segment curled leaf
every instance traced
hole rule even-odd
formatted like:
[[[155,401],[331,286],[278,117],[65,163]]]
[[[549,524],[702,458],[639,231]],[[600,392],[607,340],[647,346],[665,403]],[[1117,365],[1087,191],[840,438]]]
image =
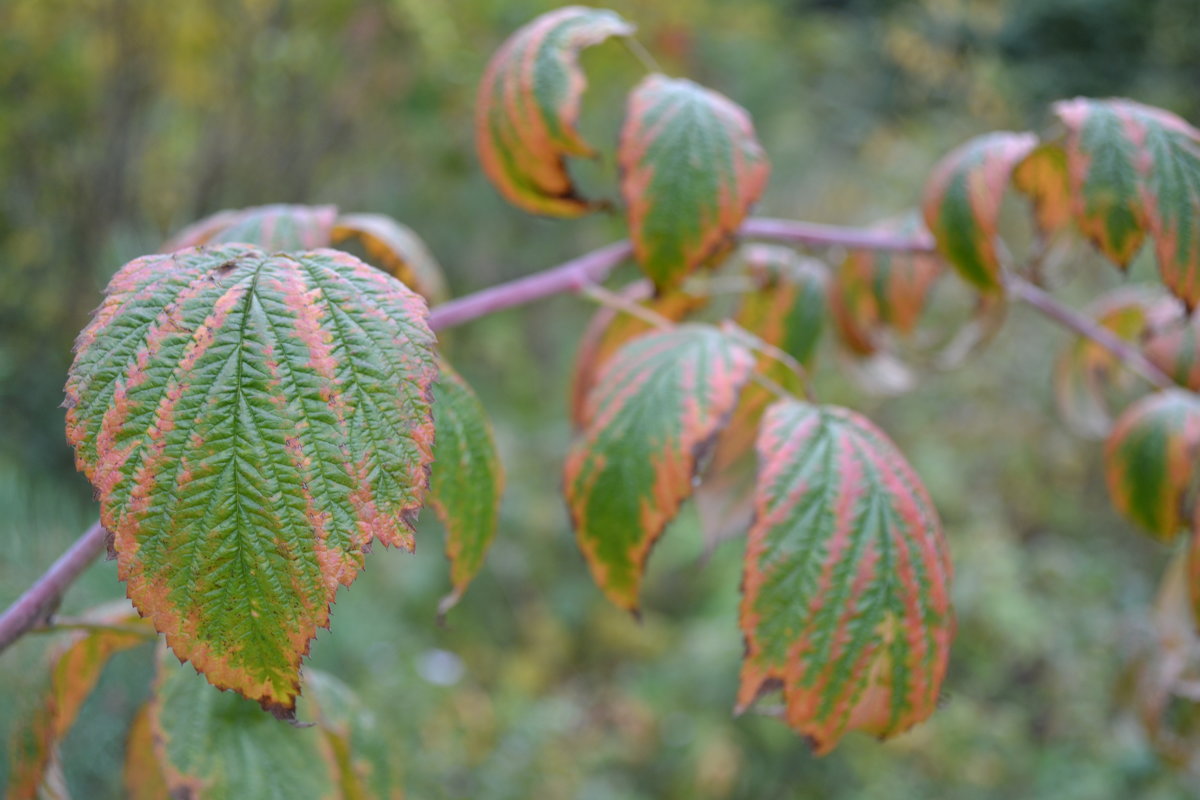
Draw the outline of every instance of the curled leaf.
[[[750,117],[745,110],[722,95],[689,81],[653,74],[644,79],[630,94],[618,152],[622,192],[636,260],[660,292],[677,286],[688,273],[724,254],[732,237],[767,184],[769,163],[757,140]]]
[[[709,326],[686,324],[673,329],[647,334],[628,343],[607,363],[588,399],[584,415],[591,421],[569,452],[564,471],[564,490],[578,540],[597,584],[617,607],[636,612],[641,578],[651,547],[691,492],[701,458],[734,408],[742,387],[749,379],[756,359],[736,338]]]
[[[476,145],[483,170],[502,195],[516,206],[532,213],[566,217],[581,216],[597,206],[578,195],[565,165],[565,156],[591,156],[595,152],[576,130],[586,80],[577,63],[579,51],[614,36],[630,36],[636,28],[614,12],[571,5],[542,15],[513,34],[491,58],[479,87],[476,104]]]
[[[491,427],[483,407],[473,390],[449,364],[442,360],[440,377],[433,390],[435,437],[434,460],[430,478],[430,502],[446,529],[445,553],[451,564],[452,593],[441,603],[440,610],[443,614],[456,603],[482,565],[485,554],[496,532],[504,476]]]
[[[268,251],[305,250],[328,246],[337,213],[336,206],[312,206],[277,204],[230,211],[221,211],[184,229],[163,246],[162,252],[172,252],[200,245],[227,243],[241,243],[254,244]]]
[[[1195,464],[1200,451],[1200,397],[1181,390],[1168,390],[1144,397],[1125,411],[1118,419],[1107,441],[1105,449],[1106,474],[1110,498],[1118,511],[1160,540],[1172,540],[1190,517],[1187,507],[1187,494],[1195,479]]]
[[[1072,204],[1066,157],[1062,149],[1054,144],[1043,144],[1034,148],[1013,170],[1012,181],[1016,188],[1029,196],[1034,206],[1034,213],[1038,228],[1044,234],[1054,234],[1066,228],[1072,221]]]
[[[366,254],[366,261],[384,270],[424,297],[431,304],[443,302],[448,296],[442,269],[422,239],[409,228],[382,214],[359,214],[340,215],[332,228],[329,242],[317,246],[340,245],[349,240],[357,240],[361,242]]]
[[[1179,385],[1194,392],[1200,391],[1200,316],[1184,314],[1178,303],[1165,298],[1159,305],[1159,319],[1149,322],[1142,345],[1143,353],[1149,361],[1161,370]]]
[[[945,156],[935,167],[925,187],[923,205],[924,219],[934,237],[939,252],[959,273],[964,279],[981,291],[996,292],[1004,287],[995,242],[1001,203],[1015,165],[1024,159],[1037,144],[1037,137],[1030,133],[993,132],[974,138]]]
[[[736,324],[791,356],[805,368],[812,367],[826,315],[828,272],[824,265],[811,259],[802,259],[790,248],[756,244],[745,247],[744,256],[746,269],[758,288],[743,295],[734,320]]]
[[[113,276],[102,304],[79,337],[66,388],[67,432],[78,463],[95,488],[129,596],[181,659],[188,659],[216,686],[238,691],[282,717],[293,714],[300,662],[318,628],[328,624],[330,605],[339,587],[353,582],[371,540],[412,549],[412,524],[425,496],[434,434],[429,395],[437,369],[424,301],[398,281],[344,253],[329,251],[269,255],[248,246],[229,245],[135,259]]]
[[[1124,269],[1139,250],[1147,234],[1153,238],[1161,276],[1165,285],[1191,309],[1200,301],[1200,132],[1178,117],[1163,110],[1122,99],[1100,100],[1080,98],[1056,103],[1053,111],[1066,128],[1064,147],[1076,224],[1108,258]]]
[[[782,689],[786,722],[810,740],[817,754],[829,753],[848,730],[861,730],[886,739],[927,718],[936,708],[954,625],[948,592],[952,569],[937,514],[921,482],[891,441],[864,417],[845,409],[783,400],[768,409],[757,444],[759,467],[754,524],[749,532],[744,569],[740,623],[746,642],[737,710],[746,710],[761,694],[774,688]]]

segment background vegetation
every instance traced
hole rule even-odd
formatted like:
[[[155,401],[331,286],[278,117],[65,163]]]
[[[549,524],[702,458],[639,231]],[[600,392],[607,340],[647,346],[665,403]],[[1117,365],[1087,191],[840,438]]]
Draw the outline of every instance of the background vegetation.
[[[872,413],[908,453],[943,515],[956,565],[957,635],[944,707],[931,721],[885,747],[859,736],[819,761],[777,720],[730,717],[741,650],[735,619],[741,542],[727,542],[706,562],[690,509],[654,553],[641,626],[601,601],[573,541],[559,494],[559,466],[570,436],[564,409],[574,341],[592,310],[581,300],[562,298],[474,323],[446,336],[448,351],[490,408],[510,478],[499,536],[483,572],[443,629],[434,625],[436,603],[448,584],[436,523],[427,514],[417,556],[378,551],[315,645],[311,662],[355,686],[377,714],[416,798],[1189,797],[1195,778],[1165,766],[1145,741],[1127,707],[1127,673],[1149,633],[1148,611],[1167,552],[1116,519],[1104,498],[1098,446],[1069,436],[1054,417],[1050,374],[1063,333],[1017,308],[997,342],[962,370],[929,376],[913,393],[886,400],[865,395],[827,369],[818,377],[821,395]],[[177,0],[5,0],[0,16],[0,603],[10,603],[96,515],[85,480],[74,472],[58,406],[73,339],[112,272],[127,259],[156,249],[169,232],[216,209],[274,202],[335,203],[346,211],[382,211],[418,229],[443,263],[456,295],[547,266],[617,236],[616,220],[539,221],[509,207],[488,187],[473,158],[473,92],[489,53],[512,31],[554,3],[525,0]],[[760,212],[817,221],[865,224],[915,205],[928,168],[951,147],[979,132],[1040,126],[1047,101],[1076,94],[1132,96],[1200,121],[1200,4],[1176,0],[613,0],[670,74],[687,74],[724,92],[751,110],[775,170]],[[118,657],[64,748],[66,786],[79,798],[118,797],[124,731],[149,682],[149,660],[140,652]],[[617,99],[641,68],[612,43],[584,56],[595,79],[586,120],[599,142],[617,127]],[[7,733],[37,680],[46,638],[30,636],[0,658],[0,733]],[[1057,279],[1064,296],[1078,299],[1119,280],[1098,258],[1084,258]],[[65,601],[69,612],[121,594],[112,563],[93,566]],[[611,161],[584,170],[583,182],[601,188]],[[839,357],[828,341],[821,361],[831,369]]]

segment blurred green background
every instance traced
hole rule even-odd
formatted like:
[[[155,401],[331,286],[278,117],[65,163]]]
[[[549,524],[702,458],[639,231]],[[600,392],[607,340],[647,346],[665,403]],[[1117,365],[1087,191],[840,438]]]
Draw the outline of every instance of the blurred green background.
[[[484,570],[444,628],[434,624],[437,600],[449,587],[437,524],[426,514],[417,556],[377,551],[313,647],[312,663],[350,683],[373,709],[414,798],[1170,798],[1195,796],[1196,778],[1161,761],[1127,710],[1127,671],[1150,634],[1149,608],[1168,553],[1115,518],[1104,495],[1098,445],[1072,438],[1055,418],[1050,381],[1054,352],[1068,340],[1060,330],[1018,308],[994,344],[961,370],[926,377],[913,393],[886,400],[862,394],[837,376],[837,356],[827,341],[817,384],[827,396],[873,414],[909,455],[942,512],[955,562],[958,630],[943,708],[928,723],[884,746],[857,734],[822,760],[775,719],[731,717],[742,645],[735,621],[742,542],[727,542],[705,563],[693,509],[688,509],[653,553],[641,625],[603,604],[575,547],[558,492],[560,462],[571,436],[564,409],[575,340],[593,309],[565,297],[472,323],[443,337],[446,352],[480,393],[493,416],[509,477],[500,533]],[[490,54],[509,33],[555,3],[502,0],[3,0],[0,24],[0,604],[12,601],[96,516],[88,486],[73,470],[59,406],[72,341],[114,270],[188,222],[219,209],[274,202],[335,203],[344,210],[385,212],[417,229],[440,258],[456,295],[540,269],[622,235],[618,218],[542,221],[507,207],[483,180],[472,150],[473,89]],[[1048,100],[1075,95],[1127,95],[1200,121],[1200,2],[1179,0],[631,0],[608,3],[640,26],[639,38],[671,74],[684,74],[726,93],[750,109],[775,169],[760,213],[826,222],[865,224],[913,206],[932,162],[960,141],[986,130],[1040,128]],[[146,652],[118,657],[63,748],[67,784],[76,798],[119,798],[124,730],[150,679]],[[619,121],[621,96],[642,72],[626,51],[611,42],[590,52],[586,127],[607,142]],[[0,735],[26,711],[43,670],[46,636],[29,636],[0,658]],[[68,613],[123,594],[111,562],[94,565],[65,599]],[[1060,286],[1075,301],[1118,277],[1092,257]],[[612,156],[580,170],[593,194],[611,195]]]

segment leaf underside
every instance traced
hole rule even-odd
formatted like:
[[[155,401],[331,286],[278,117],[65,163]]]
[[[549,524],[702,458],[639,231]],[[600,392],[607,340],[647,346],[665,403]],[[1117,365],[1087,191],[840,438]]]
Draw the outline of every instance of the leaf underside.
[[[677,286],[689,272],[722,256],[753,203],[761,196],[769,177],[769,166],[747,112],[724,96],[686,80],[651,74],[630,93],[618,151],[622,193],[637,262],[661,292]]]
[[[904,731],[934,712],[945,671],[953,625],[948,590],[952,570],[937,515],[919,479],[888,438],[865,418],[844,409],[783,400],[768,409],[758,441],[759,469],[754,522],[748,537],[740,621],[747,645],[738,699],[738,710],[745,710],[765,691],[782,688],[787,723],[810,740],[818,754],[828,753],[847,731],[858,729],[883,738]]]
[[[542,15],[514,33],[493,56],[480,83],[476,103],[476,145],[483,170],[502,195],[513,204],[531,213],[574,218],[595,209],[597,205],[579,196],[566,168],[566,156],[591,156],[595,152],[576,130],[586,80],[576,61],[581,50],[615,36],[631,36],[635,27],[611,11],[570,5]]]
[[[291,716],[298,687],[298,665],[317,629],[328,624],[330,605],[340,585],[352,583],[373,540],[412,550],[412,526],[425,495],[434,435],[429,395],[437,368],[424,300],[396,280],[344,253],[329,250],[269,255],[249,246],[229,245],[136,259],[116,273],[91,323],[81,333],[66,388],[67,431],[78,465],[95,487],[129,596],[181,659],[189,660],[217,687],[235,689],[280,716]]]
[[[588,399],[586,417],[591,421],[569,453],[564,470],[565,493],[578,541],[597,583],[615,605],[636,613],[640,581],[651,546],[691,492],[701,457],[735,407],[742,387],[749,380],[755,361],[750,351],[728,334],[708,326],[686,324],[670,330],[652,333],[630,341],[608,362]]]

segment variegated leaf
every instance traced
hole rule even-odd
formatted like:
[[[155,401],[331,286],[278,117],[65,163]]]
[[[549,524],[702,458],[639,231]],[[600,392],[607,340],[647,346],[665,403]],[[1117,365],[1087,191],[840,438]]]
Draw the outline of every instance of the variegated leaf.
[[[1181,390],[1168,390],[1144,397],[1125,411],[1118,419],[1107,441],[1105,450],[1106,474],[1110,497],[1117,510],[1160,540],[1169,541],[1190,521],[1188,490],[1195,478],[1196,459],[1200,454],[1200,397]]]
[[[1055,234],[1070,225],[1072,221],[1072,205],[1066,157],[1062,149],[1054,144],[1041,144],[1034,148],[1014,169],[1012,175],[1013,186],[1029,196],[1034,206],[1035,219],[1039,230],[1044,234]]]
[[[442,360],[440,377],[433,390],[435,430],[434,460],[430,480],[430,502],[446,529],[445,551],[451,565],[452,592],[442,602],[440,610],[443,614],[457,602],[480,567],[496,531],[504,476],[491,427],[483,407],[473,390],[449,364]]]
[[[446,301],[448,294],[442,269],[422,239],[406,226],[384,214],[342,214],[337,217],[330,234],[330,241],[324,244],[343,245],[348,239],[361,242],[368,262],[384,270],[424,297],[431,305]]]
[[[852,353],[864,356],[876,353],[883,346],[882,339],[886,330],[908,335],[916,328],[931,289],[943,270],[942,262],[935,256],[918,253],[905,253],[880,250],[852,250],[835,273],[830,290],[830,310],[839,338]],[[880,232],[913,235],[923,230],[920,220],[914,215],[872,226]]]
[[[248,208],[234,211],[221,211],[184,229],[163,246],[162,252],[172,252],[204,244],[237,243],[254,244],[268,251],[304,250],[329,246],[337,210],[335,206],[312,206],[279,204]]]
[[[807,369],[813,364],[826,316],[828,272],[824,265],[810,259],[802,259],[790,248],[758,244],[745,247],[745,267],[758,289],[743,295],[734,320],[738,325],[764,341],[782,350]]]
[[[564,471],[565,493],[578,540],[596,581],[611,601],[623,609],[637,612],[640,581],[651,547],[692,490],[700,458],[735,407],[742,386],[749,380],[756,359],[734,336],[712,327],[686,323],[674,329],[647,334],[628,343],[607,363],[588,399],[585,415],[591,422],[569,452]]]
[[[924,220],[935,240],[938,250],[963,278],[981,291],[994,292],[1003,289],[1003,280],[995,243],[1001,204],[1014,167],[1028,155],[1037,144],[1037,137],[1030,133],[993,132],[974,138],[945,156],[935,167],[925,187],[923,205]]]
[[[72,727],[81,708],[94,689],[104,668],[115,654],[152,641],[155,634],[149,623],[139,618],[127,602],[123,601],[87,612],[82,621],[96,625],[94,629],[70,633],[52,651],[45,693],[34,713],[22,721],[14,731],[11,750],[13,770],[6,795],[9,800],[39,799],[47,771],[55,761],[58,746]]]
[[[953,623],[949,597],[951,566],[937,514],[921,482],[888,437],[861,415],[839,408],[783,400],[768,409],[757,445],[760,463],[754,522],[749,534],[744,571],[741,627],[747,641],[737,708],[744,711],[766,690],[782,688],[787,723],[809,738],[818,754],[828,753],[848,730],[860,730],[882,737],[894,735],[927,718],[935,709],[946,668]]]
[[[722,255],[751,206],[763,192],[769,175],[769,163],[757,140],[750,117],[745,110],[722,95],[689,81],[653,74],[644,79],[629,96],[618,152],[622,192],[636,260],[661,292],[678,285],[688,273]]]
[[[1075,222],[1103,253],[1124,269],[1138,252],[1147,234],[1153,238],[1161,276],[1167,287],[1191,309],[1200,301],[1200,132],[1170,112],[1125,100],[1094,100],[1081,98],[1057,103],[1053,111],[1066,128],[1065,149]]]
[[[155,750],[150,705],[144,705],[135,715],[126,741],[125,760],[123,767],[123,780],[126,800],[161,800],[170,796],[170,792]]]
[[[343,253],[332,251],[269,255],[248,246],[229,245],[134,259],[113,277],[103,303],[79,337],[66,388],[67,430],[77,461],[96,489],[129,596],[181,658],[190,660],[216,686],[238,690],[280,716],[291,716],[298,687],[298,666],[318,628],[326,625],[337,588],[354,581],[371,540],[412,549],[412,524],[423,501],[432,454],[433,426],[429,394],[437,369],[424,301],[395,279]]]
[[[611,357],[630,340],[655,329],[649,322],[637,316],[605,306],[596,311],[584,332],[577,350],[571,386],[571,417],[577,427],[583,427],[588,423],[585,413],[587,399],[601,370]],[[678,322],[707,303],[706,298],[693,295],[681,290],[669,292],[652,298],[652,286],[644,281],[639,281],[624,288],[619,294],[627,300],[638,303],[651,312],[672,322]]]
[[[1200,391],[1200,316],[1185,314],[1178,302],[1164,298],[1158,307],[1163,310],[1158,319],[1150,323],[1143,339],[1142,350],[1147,359],[1161,370],[1179,385],[1195,392]]]
[[[1110,432],[1112,423],[1109,396],[1114,388],[1119,388],[1126,374],[1119,359],[1108,350],[1088,338],[1078,337],[1060,355],[1056,363],[1054,377],[1055,398],[1059,413],[1065,423],[1078,435],[1090,438],[1102,438]],[[1163,291],[1144,286],[1118,288],[1098,298],[1084,313],[1095,322],[1122,339],[1137,344],[1164,314],[1178,307],[1178,303]]]
[[[633,35],[635,27],[611,11],[571,5],[542,15],[513,34],[493,56],[480,83],[476,104],[476,145],[484,172],[507,200],[528,212],[571,218],[591,211],[597,206],[579,196],[566,169],[566,156],[591,156],[595,152],[576,129],[586,80],[577,63],[580,51],[612,37]]]

